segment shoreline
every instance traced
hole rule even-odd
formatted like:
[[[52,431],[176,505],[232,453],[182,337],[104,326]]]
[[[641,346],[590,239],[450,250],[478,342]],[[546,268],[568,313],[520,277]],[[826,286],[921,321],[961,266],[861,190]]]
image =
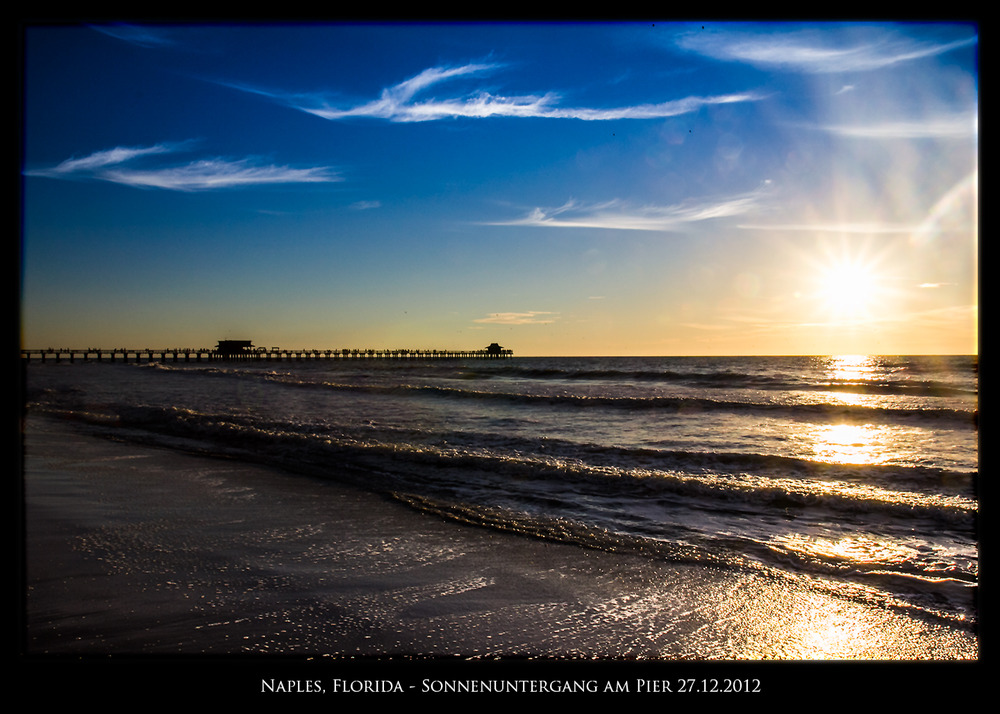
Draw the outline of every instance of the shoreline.
[[[414,672],[440,666],[474,668],[496,660],[534,672],[587,666],[681,668],[710,662],[729,671],[742,671],[771,659],[800,663],[828,658],[842,662],[973,661],[980,655],[974,634],[756,576],[691,565],[679,565],[536,540],[445,521],[361,490],[261,466],[96,438],[57,421],[28,414],[24,437],[25,588],[24,656],[44,668],[72,659],[167,660],[187,666],[206,658],[245,670],[269,659],[334,663],[340,672],[378,662],[378,671]]]

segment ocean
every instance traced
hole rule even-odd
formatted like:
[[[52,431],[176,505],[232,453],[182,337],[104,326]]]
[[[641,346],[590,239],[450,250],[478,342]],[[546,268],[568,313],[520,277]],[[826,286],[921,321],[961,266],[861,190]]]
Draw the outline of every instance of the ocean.
[[[616,357],[408,360],[358,359],[189,363],[32,362],[25,367],[28,414],[69,421],[75,429],[125,442],[261,465],[389,497],[416,510],[455,522],[613,555],[755,573],[832,597],[892,610],[974,633],[977,625],[978,541],[978,359],[970,356],[793,356],[785,357]]]

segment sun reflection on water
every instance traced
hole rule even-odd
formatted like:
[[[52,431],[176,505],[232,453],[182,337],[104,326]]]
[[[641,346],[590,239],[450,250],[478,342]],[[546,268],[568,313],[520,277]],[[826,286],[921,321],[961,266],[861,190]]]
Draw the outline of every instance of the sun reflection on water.
[[[890,451],[891,432],[885,428],[870,424],[837,423],[817,426],[809,431],[807,437],[812,443],[813,455],[823,462],[843,464],[871,464],[883,462]],[[850,406],[872,405],[873,401],[881,401],[879,397],[864,393],[864,384],[874,382],[882,368],[879,358],[866,355],[838,355],[826,358],[826,366],[832,387],[838,390],[827,397],[833,402]],[[840,390],[854,385],[860,387],[857,392]]]
[[[833,378],[840,380],[857,380],[866,378],[877,367],[875,359],[866,355],[837,355],[829,358],[827,367]]]
[[[913,557],[913,551],[897,541],[886,538],[879,538],[870,534],[855,534],[837,538],[819,537],[810,537],[800,534],[794,534],[781,539],[783,547],[806,557],[831,562],[849,562],[855,565],[877,565],[884,566],[901,563]]]
[[[879,396],[867,393],[866,387],[876,383],[882,367],[878,358],[864,355],[841,355],[827,358],[827,368],[831,391],[827,397],[831,402],[850,406],[859,405],[878,406],[883,401]]]
[[[871,464],[885,461],[885,449],[884,442],[888,435],[885,429],[873,425],[835,424],[816,426],[808,435],[812,442],[814,455],[819,460],[827,463],[850,464]]]

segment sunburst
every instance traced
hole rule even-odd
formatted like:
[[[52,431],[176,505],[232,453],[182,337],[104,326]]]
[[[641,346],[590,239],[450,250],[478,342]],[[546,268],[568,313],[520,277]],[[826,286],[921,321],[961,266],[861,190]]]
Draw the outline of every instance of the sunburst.
[[[884,264],[885,254],[874,255],[867,251],[842,247],[840,251],[827,250],[812,265],[813,294],[820,308],[831,322],[854,323],[866,322],[885,314],[893,294],[890,275]]]

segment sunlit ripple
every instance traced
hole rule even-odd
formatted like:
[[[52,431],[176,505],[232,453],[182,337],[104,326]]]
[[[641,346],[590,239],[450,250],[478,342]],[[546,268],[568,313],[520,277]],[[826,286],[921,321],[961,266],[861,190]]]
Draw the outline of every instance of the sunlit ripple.
[[[829,562],[847,562],[857,565],[878,565],[883,566],[896,565],[915,558],[915,551],[896,540],[887,538],[881,538],[868,534],[857,534],[838,538],[810,537],[799,534],[794,534],[781,539],[784,547],[807,557],[814,558]]]
[[[806,435],[813,443],[813,453],[818,460],[829,463],[848,464],[875,464],[887,461],[892,457],[891,439],[893,435],[887,428],[868,424],[841,424],[817,426]],[[826,367],[832,383],[836,385],[865,383],[871,381],[874,374],[881,370],[878,358],[865,355],[838,355],[827,358]],[[884,400],[873,395],[844,392],[833,392],[826,397],[832,402],[854,406],[878,406]]]
[[[864,384],[874,382],[881,368],[878,358],[864,355],[839,355],[828,358],[826,366],[831,385],[834,389],[825,397],[831,402],[845,405],[879,407],[885,405],[886,400],[881,396],[864,393]],[[858,385],[862,388],[860,392],[841,391],[838,387],[842,387],[848,385]]]
[[[855,643],[870,638],[867,632],[872,623],[861,622],[844,612],[839,611],[835,608],[829,609],[830,602],[823,602],[818,598],[808,598],[816,601],[810,612],[811,618],[795,622],[792,626],[796,632],[796,640],[801,648],[800,657],[817,660],[828,659],[839,659],[856,647]],[[820,607],[820,602],[827,607]]]
[[[828,358],[828,368],[833,378],[845,380],[852,380],[863,379],[874,371],[877,365],[875,358],[865,355],[838,355]]]
[[[874,464],[888,461],[892,453],[887,440],[893,435],[886,428],[873,425],[834,424],[818,426],[808,433],[808,438],[812,440],[814,456],[820,462],[844,464]]]

